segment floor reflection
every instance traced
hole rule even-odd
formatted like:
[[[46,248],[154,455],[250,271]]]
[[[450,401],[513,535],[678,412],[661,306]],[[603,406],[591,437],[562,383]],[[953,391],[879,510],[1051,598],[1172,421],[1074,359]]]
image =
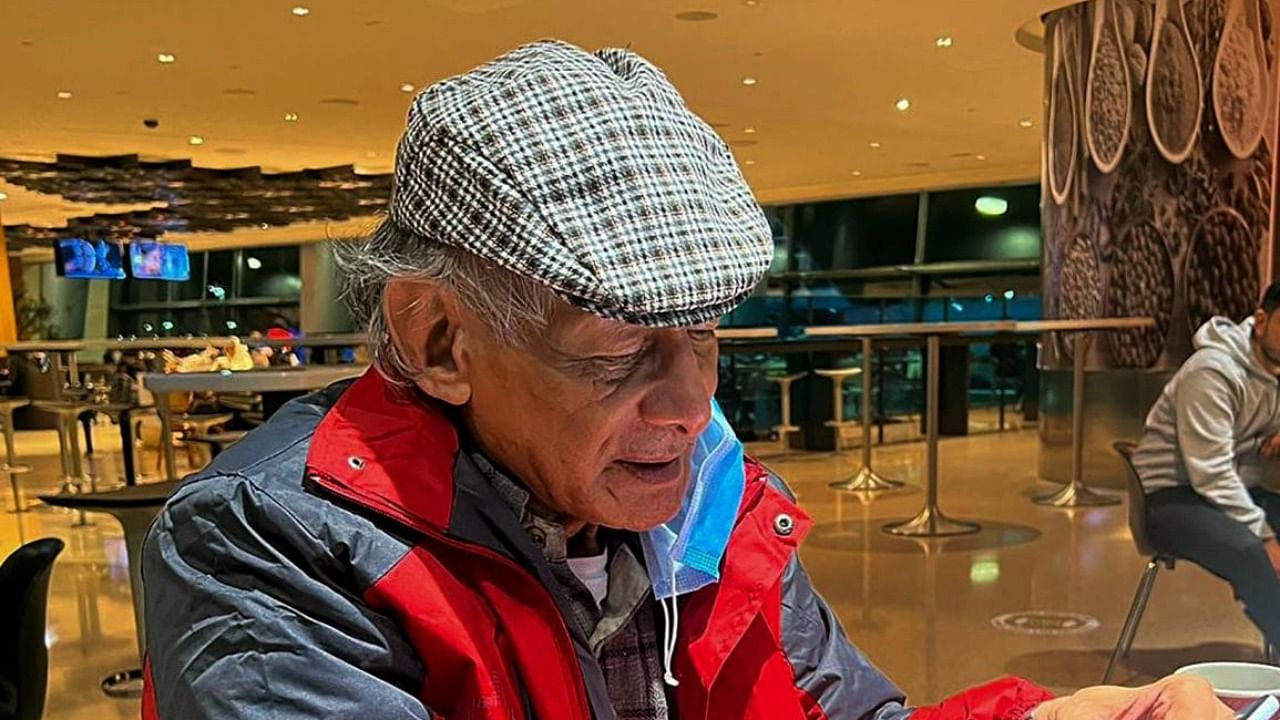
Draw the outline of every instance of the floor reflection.
[[[1124,507],[1066,511],[1032,505],[1029,495],[1050,488],[1036,480],[1037,438],[1032,430],[942,440],[940,447],[940,505],[950,516],[983,521],[983,533],[937,541],[910,540],[884,535],[878,528],[890,519],[912,516],[921,504],[922,444],[899,444],[876,450],[875,466],[882,474],[911,484],[906,490],[877,495],[838,493],[826,486],[857,469],[858,453],[801,455],[769,461],[791,484],[816,525],[801,552],[810,574],[855,642],[917,702],[931,702],[960,689],[1008,672],[1021,674],[1060,691],[1099,682],[1144,565],[1129,539]],[[129,586],[122,531],[111,516],[89,514],[81,527],[74,513],[45,509],[27,514],[0,514],[0,555],[38,537],[57,536],[68,543],[52,577],[48,633],[51,649],[48,719],[138,718],[138,702],[107,699],[98,687],[104,676],[137,664]],[[1142,683],[1190,662],[1212,659],[1255,659],[1260,656],[1259,636],[1234,603],[1228,586],[1185,562],[1159,577],[1130,659],[1119,670],[1118,681]],[[998,615],[1025,611],[1060,611],[1096,616],[1101,626],[1095,631],[1068,635],[1024,635],[996,630],[990,621]],[[57,490],[57,444],[51,432],[20,433],[19,456],[37,468],[21,480],[30,496]],[[98,432],[102,483],[119,481],[119,446],[111,446],[113,428]]]

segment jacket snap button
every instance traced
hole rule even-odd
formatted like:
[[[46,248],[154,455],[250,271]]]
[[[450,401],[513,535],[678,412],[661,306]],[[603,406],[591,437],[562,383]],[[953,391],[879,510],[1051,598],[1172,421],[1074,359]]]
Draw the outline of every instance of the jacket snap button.
[[[790,536],[794,530],[794,520],[790,515],[783,513],[776,516],[774,520],[774,528],[776,533],[781,536]]]
[[[535,545],[540,548],[545,548],[547,543],[547,538],[545,532],[537,528],[530,528],[530,534],[531,538]]]
[[[356,470],[361,470],[365,467],[365,463],[364,459],[356,456],[350,456],[348,459],[348,463],[350,467]]]

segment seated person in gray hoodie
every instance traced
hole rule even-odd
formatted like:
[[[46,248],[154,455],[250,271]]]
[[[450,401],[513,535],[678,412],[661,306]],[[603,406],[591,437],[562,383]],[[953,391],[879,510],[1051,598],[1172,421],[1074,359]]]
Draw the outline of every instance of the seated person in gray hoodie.
[[[1225,317],[1214,317],[1199,329],[1194,339],[1196,350],[1169,381],[1146,420],[1145,431],[1133,460],[1148,497],[1149,533],[1153,544],[1163,552],[1192,561],[1231,584],[1247,615],[1274,646],[1280,646],[1280,551],[1275,534],[1280,528],[1280,494],[1262,489],[1265,459],[1280,455],[1280,311],[1280,281],[1268,287],[1258,311],[1238,324]]]

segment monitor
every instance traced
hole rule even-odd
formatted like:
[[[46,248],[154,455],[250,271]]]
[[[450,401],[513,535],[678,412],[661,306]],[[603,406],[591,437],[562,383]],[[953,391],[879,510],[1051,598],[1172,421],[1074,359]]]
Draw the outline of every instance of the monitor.
[[[136,279],[152,279],[176,281],[185,281],[190,279],[190,261],[187,247],[183,245],[162,243],[154,241],[139,240],[130,243],[130,266],[132,277]]]
[[[81,279],[124,279],[125,273],[123,266],[121,245],[118,241],[101,239],[94,241],[75,238],[58,240],[55,249],[57,274],[68,278]]]

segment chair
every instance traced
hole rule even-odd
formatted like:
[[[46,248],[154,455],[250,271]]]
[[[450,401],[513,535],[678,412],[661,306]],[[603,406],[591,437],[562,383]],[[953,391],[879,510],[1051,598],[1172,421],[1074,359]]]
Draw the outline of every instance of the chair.
[[[1120,635],[1109,661],[1102,681],[1103,685],[1109,684],[1119,659],[1128,656],[1138,628],[1152,591],[1156,577],[1162,565],[1171,571],[1175,568],[1176,558],[1155,548],[1148,535],[1148,518],[1145,492],[1133,462],[1133,455],[1137,448],[1137,443],[1121,440],[1113,442],[1113,448],[1124,462],[1126,468],[1128,499],[1128,524],[1137,551],[1148,560]],[[1273,649],[1264,637],[1264,655],[1267,664],[1274,664]]]
[[[49,580],[54,561],[65,546],[61,540],[48,538],[31,542],[17,549],[0,566],[0,720],[38,720],[42,717],[46,698],[48,655],[45,637]]]

